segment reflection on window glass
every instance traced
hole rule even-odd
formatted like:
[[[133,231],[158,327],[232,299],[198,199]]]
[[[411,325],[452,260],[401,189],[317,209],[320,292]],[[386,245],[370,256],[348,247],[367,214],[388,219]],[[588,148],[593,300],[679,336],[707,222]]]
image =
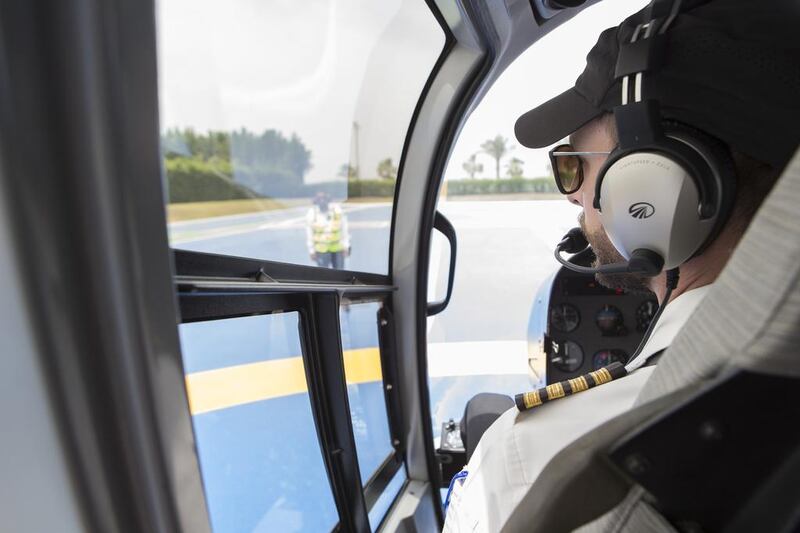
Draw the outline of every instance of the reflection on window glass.
[[[550,171],[547,149],[531,150],[518,145],[514,136],[514,122],[522,114],[571,87],[584,68],[586,54],[603,30],[615,25],[646,4],[646,0],[627,2],[598,2],[536,42],[506,69],[467,120],[451,153],[437,208],[452,222],[458,235],[458,265],[470,265],[457,268],[450,306],[441,314],[428,318],[428,364],[433,434],[438,439],[443,421],[461,419],[467,401],[478,392],[494,392],[512,396],[533,386],[528,366],[528,325],[538,289],[558,267],[552,251],[565,232],[576,225],[580,208],[569,203],[558,192]],[[429,279],[437,285],[429,292],[441,296],[446,288],[450,253],[446,242],[432,241]]]
[[[162,143],[167,184],[170,242],[176,248],[382,273],[388,270],[388,244],[393,192],[404,139],[418,98],[444,43],[444,34],[424,1],[408,0],[316,0],[307,2],[246,0],[158,0],[158,22]]]
[[[312,414],[300,349],[297,313],[286,313],[183,324],[179,328],[189,398],[201,469],[212,528],[215,533],[286,531],[330,531],[339,520],[324,465]]]
[[[377,312],[381,306],[376,303],[342,305],[340,313],[340,317],[348,396],[362,482],[364,485],[393,451],[390,438],[386,406],[384,398],[378,336]]]

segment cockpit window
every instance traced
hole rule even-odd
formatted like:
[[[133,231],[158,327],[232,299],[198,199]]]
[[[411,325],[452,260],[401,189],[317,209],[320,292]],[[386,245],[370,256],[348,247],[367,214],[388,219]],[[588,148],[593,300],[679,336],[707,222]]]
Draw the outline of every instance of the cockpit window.
[[[310,2],[235,0],[220,3],[207,0],[164,0],[157,2],[161,136],[166,181],[170,240],[174,248],[387,274],[392,200],[405,136],[422,89],[444,45],[445,35],[424,1],[343,2],[320,0]]]
[[[215,533],[241,531],[331,531],[339,519],[323,462],[312,413],[299,334],[297,313],[281,313],[181,324],[180,332],[187,390],[212,529]]]
[[[453,224],[458,236],[458,261],[452,298],[446,311],[428,318],[428,364],[432,422],[435,445],[444,447],[449,427],[461,420],[466,402],[480,391],[510,395],[532,388],[542,377],[530,363],[539,348],[529,336],[529,327],[539,319],[533,315],[540,288],[559,266],[553,258],[553,248],[569,228],[576,226],[580,209],[559,193],[550,168],[548,149],[534,150],[521,147],[514,136],[514,124],[518,116],[571,87],[585,65],[585,56],[603,30],[616,24],[648,3],[644,0],[633,2],[602,2],[588,8],[541,39],[520,56],[501,75],[468,119],[451,153],[437,207]],[[436,295],[446,287],[449,250],[444,240],[432,240],[429,280]]]

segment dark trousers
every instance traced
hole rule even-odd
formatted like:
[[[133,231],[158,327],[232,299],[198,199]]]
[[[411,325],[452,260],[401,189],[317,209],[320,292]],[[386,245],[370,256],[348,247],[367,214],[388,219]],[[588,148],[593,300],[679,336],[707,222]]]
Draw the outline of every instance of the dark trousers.
[[[316,253],[316,261],[318,266],[336,269],[344,269],[344,252],[327,252],[325,253]]]

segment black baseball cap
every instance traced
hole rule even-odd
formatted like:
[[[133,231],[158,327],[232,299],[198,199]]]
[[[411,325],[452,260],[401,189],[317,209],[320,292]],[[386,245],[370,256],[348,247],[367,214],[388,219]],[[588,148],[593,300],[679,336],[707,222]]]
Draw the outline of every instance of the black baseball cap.
[[[665,53],[660,68],[645,74],[642,87],[643,98],[659,100],[662,118],[688,124],[721,140],[731,147],[753,158],[780,168],[788,162],[800,142],[800,3],[796,0],[715,0],[711,1],[684,1],[680,12],[666,33]],[[515,124],[516,137],[521,144],[530,148],[546,147],[564,138],[591,120],[621,104],[621,81],[614,78],[620,44],[629,42],[636,26],[649,21],[648,7],[624,20],[619,26],[605,30],[587,56],[587,65],[573,87],[521,116]]]

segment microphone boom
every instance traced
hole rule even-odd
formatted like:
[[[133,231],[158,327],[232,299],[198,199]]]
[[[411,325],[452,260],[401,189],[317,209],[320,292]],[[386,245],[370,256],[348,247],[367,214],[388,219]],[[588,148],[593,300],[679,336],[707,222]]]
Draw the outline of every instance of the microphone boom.
[[[589,243],[581,229],[576,227],[568,232],[555,248],[554,255],[557,261],[565,267],[573,271],[586,274],[595,274],[602,273],[607,274],[630,273],[641,274],[651,277],[658,275],[662,270],[664,263],[663,259],[658,253],[645,249],[634,250],[629,261],[604,265],[595,268],[577,265],[561,257],[561,252],[576,254],[589,248]]]

